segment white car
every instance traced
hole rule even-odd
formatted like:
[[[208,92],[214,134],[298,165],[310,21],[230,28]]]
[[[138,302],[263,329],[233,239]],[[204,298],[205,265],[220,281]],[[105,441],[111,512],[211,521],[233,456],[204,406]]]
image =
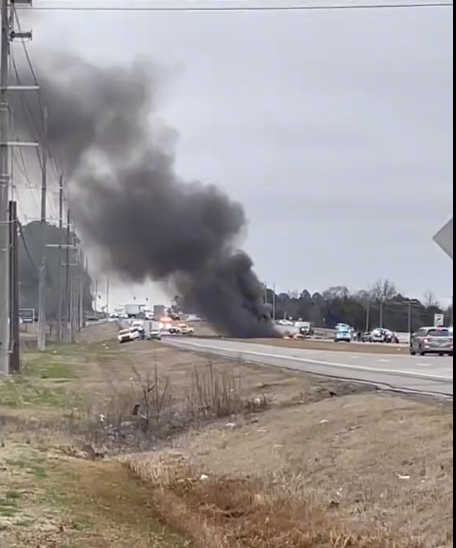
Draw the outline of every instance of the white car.
[[[118,336],[118,340],[122,345],[122,343],[131,342],[140,338],[140,333],[137,329],[131,328],[127,329],[126,329],[119,331]]]
[[[130,322],[130,327],[134,329],[143,329],[145,328],[145,324],[144,321],[140,320],[134,320]]]
[[[292,326],[295,324],[292,321],[284,319],[277,321],[278,325],[285,326]]]
[[[378,328],[371,332],[370,338],[370,342],[377,343],[394,343],[399,344],[399,339],[397,334],[387,329],[382,328]]]
[[[185,335],[193,335],[194,333],[194,328],[189,326],[185,323],[180,323],[178,327],[180,331],[180,334]]]

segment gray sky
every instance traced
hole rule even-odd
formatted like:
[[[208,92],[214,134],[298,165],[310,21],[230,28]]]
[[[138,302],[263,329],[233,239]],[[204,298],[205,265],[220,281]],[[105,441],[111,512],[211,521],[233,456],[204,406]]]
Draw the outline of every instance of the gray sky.
[[[34,39],[30,49],[47,46],[71,49],[93,62],[127,64],[139,56],[166,66],[168,75],[161,106],[162,117],[179,132],[177,167],[182,177],[217,183],[245,205],[250,222],[245,247],[253,255],[260,277],[282,290],[306,288],[314,292],[335,285],[364,288],[382,276],[392,279],[402,291],[419,296],[430,289],[447,302],[453,290],[451,261],[434,244],[431,237],[452,216],[453,138],[453,12],[447,9],[374,12],[155,13],[42,12],[33,23]],[[155,291],[126,288],[112,291],[114,303],[150,292],[152,300],[159,299]]]

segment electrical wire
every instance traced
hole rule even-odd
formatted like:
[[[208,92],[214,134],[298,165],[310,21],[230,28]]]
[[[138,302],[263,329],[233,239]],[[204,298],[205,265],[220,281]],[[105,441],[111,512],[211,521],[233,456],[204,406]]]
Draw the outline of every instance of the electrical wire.
[[[44,144],[48,159],[48,165],[50,165],[54,175],[55,180],[59,179],[58,169],[55,159],[57,155],[60,164],[62,167],[62,158],[60,154],[56,155],[47,142],[43,133],[33,116],[29,106],[21,94],[22,108],[29,126],[32,131],[34,139]],[[40,88],[37,75],[32,62],[31,58],[24,40],[22,40],[22,44],[26,60],[30,70],[35,85]],[[15,57],[15,52],[12,48],[10,58],[12,71],[18,84],[22,85]],[[19,169],[29,183],[29,189],[32,185],[28,175],[23,150],[19,147],[20,158],[23,170],[19,165]],[[56,217],[56,207],[55,192],[49,192],[55,198],[48,200],[51,211],[51,216]],[[45,110],[41,96],[40,89],[37,92],[42,121],[44,124]],[[37,146],[36,153],[40,169],[43,170],[43,159]],[[21,24],[16,10],[14,8],[14,17],[19,30],[21,33]],[[36,203],[35,193],[32,193],[35,201]]]
[[[58,170],[55,161],[56,156],[51,149],[49,145],[37,126],[28,106],[23,97],[22,98],[22,104],[29,117],[29,121],[33,126],[36,135],[40,136],[43,139],[40,139],[44,144],[48,156],[51,160],[51,165],[56,179],[59,179]],[[31,59],[25,40],[23,38],[21,41],[24,54],[32,76],[34,83],[38,88],[37,90],[43,125],[45,122],[45,106],[43,105],[38,78]],[[22,85],[14,55],[14,48],[11,51],[11,60],[12,64],[18,84]],[[21,23],[17,11],[16,6],[13,2],[13,14],[20,34],[22,31]],[[43,168],[42,159],[37,148],[38,158],[42,170]],[[60,154],[58,154],[60,168],[62,168],[62,158]]]
[[[76,12],[246,12],[311,11],[319,12],[328,11],[355,11],[378,10],[401,10],[412,9],[453,8],[454,2],[442,0],[438,2],[422,2],[404,3],[350,4],[306,5],[301,4],[277,6],[258,5],[254,6],[244,5],[232,6],[228,5],[224,6],[169,6],[151,5],[143,6],[139,5],[135,6],[116,5],[106,6],[80,5],[66,6],[62,4],[58,5],[23,7],[19,6],[18,10],[45,11]]]
[[[29,249],[27,241],[24,234],[23,227],[21,222],[18,222],[20,236],[27,256],[33,269],[37,274],[39,271],[39,269],[34,260]]]

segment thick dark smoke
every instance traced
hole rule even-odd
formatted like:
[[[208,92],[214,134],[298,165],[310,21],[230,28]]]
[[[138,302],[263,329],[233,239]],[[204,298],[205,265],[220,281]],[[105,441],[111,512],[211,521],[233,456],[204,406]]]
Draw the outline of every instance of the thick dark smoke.
[[[28,138],[37,138],[30,133],[28,117],[32,117],[36,128],[43,128],[42,106],[47,107],[47,135],[51,150],[60,152],[55,161],[63,165],[70,187],[69,197],[74,219],[83,238],[97,246],[108,267],[132,282],[141,282],[147,279],[166,283],[190,306],[224,334],[236,337],[275,337],[275,330],[263,304],[263,292],[249,256],[236,247],[246,227],[246,218],[242,205],[232,201],[216,186],[182,181],[174,171],[174,132],[162,125],[157,114],[157,95],[160,90],[160,71],[142,64],[129,69],[96,67],[73,57],[47,55],[45,62],[36,68],[41,88],[41,105],[31,92],[25,95],[26,104],[18,101],[13,105],[16,125]],[[21,83],[32,83],[21,75]]]

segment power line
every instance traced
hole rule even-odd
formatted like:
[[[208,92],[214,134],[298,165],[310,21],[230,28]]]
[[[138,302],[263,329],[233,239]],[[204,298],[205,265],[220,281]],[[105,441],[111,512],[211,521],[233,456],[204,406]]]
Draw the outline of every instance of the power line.
[[[193,12],[258,12],[299,11],[315,12],[334,11],[400,10],[415,9],[449,8],[453,8],[455,4],[451,1],[441,1],[437,2],[405,3],[387,4],[389,3],[376,4],[358,4],[310,5],[297,5],[269,6],[265,5],[251,6],[246,5],[232,6],[162,6],[156,5],[140,6],[127,6],[121,5],[117,6],[113,5],[109,6],[78,5],[70,6],[60,5],[36,6],[23,8],[18,6],[17,10],[75,12]]]
[[[19,223],[19,230],[24,249],[32,267],[33,271],[35,271],[38,275],[39,269],[34,260],[30,251],[25,235],[24,235],[22,223]]]
[[[24,38],[21,41],[24,54],[34,82],[38,89],[38,98],[42,123],[44,124],[45,110],[41,96],[41,90],[37,75],[35,70]],[[34,119],[25,99],[21,97],[23,109],[28,118],[29,126],[34,130],[38,140],[43,136]],[[56,167],[55,157],[48,143],[42,139],[45,148],[52,162],[52,166],[56,180],[58,179],[57,166]],[[11,52],[11,65],[14,70],[16,80],[19,85],[22,85],[21,79],[19,73],[16,62],[14,49],[12,47]],[[16,6],[17,5],[13,4],[13,15],[20,33],[23,34],[21,24]],[[37,148],[38,159],[41,169],[43,169],[43,161],[42,157]],[[59,153],[59,159],[60,167],[62,167],[62,159]]]

